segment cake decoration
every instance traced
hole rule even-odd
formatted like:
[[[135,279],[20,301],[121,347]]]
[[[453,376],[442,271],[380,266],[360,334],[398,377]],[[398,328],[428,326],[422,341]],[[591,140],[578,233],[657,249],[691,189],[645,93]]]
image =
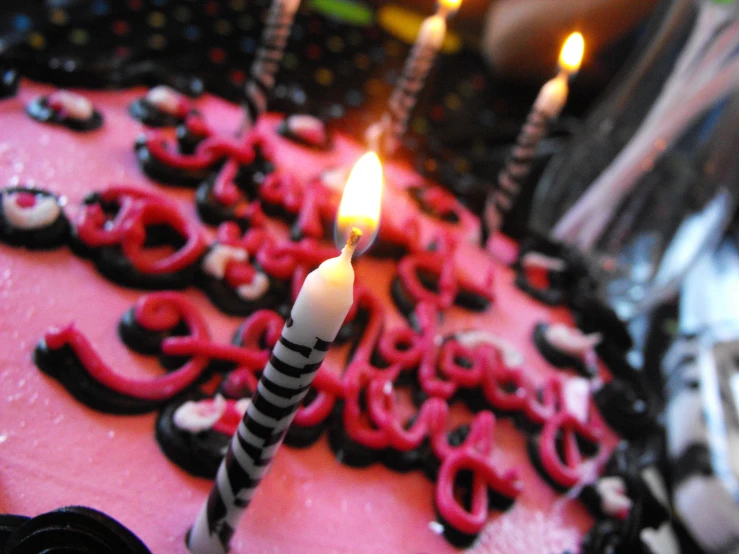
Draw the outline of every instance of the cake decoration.
[[[160,85],[151,89],[141,98],[133,102],[128,109],[131,116],[150,127],[174,127],[183,123],[188,115],[195,110],[192,101],[184,95],[165,85]]]
[[[540,353],[553,365],[560,368],[571,368],[588,377],[595,375],[597,371],[597,359],[595,354],[594,347],[601,342],[601,337],[597,332],[586,336],[579,329],[562,324],[552,324],[538,323],[534,330],[533,340]]]
[[[103,124],[103,117],[94,107],[90,100],[80,94],[65,90],[59,90],[47,96],[40,97],[28,104],[26,111],[34,119],[41,122],[61,125],[71,130],[79,132],[87,132],[99,129]]]
[[[583,540],[582,552],[588,554],[607,552],[623,553],[640,552],[647,554],[672,554],[676,552],[669,545],[675,543],[675,537],[668,521],[670,516],[665,484],[654,464],[653,454],[642,459],[623,441],[614,451],[607,463],[602,477],[585,486],[580,493],[581,500],[597,519],[595,526]],[[655,536],[662,538],[662,547],[652,550]]]
[[[484,311],[489,307],[494,298],[493,286],[494,272],[490,266],[486,269],[481,281],[473,281],[468,274],[458,267],[453,259],[450,261],[449,254],[454,251],[454,246],[446,242],[434,251],[418,252],[402,257],[397,266],[397,276],[392,285],[393,298],[400,311],[408,316],[413,313],[416,305],[421,302],[427,302],[441,310],[448,309],[454,304],[476,311]]]
[[[173,328],[182,323],[190,333],[186,338],[179,335],[165,339],[161,345],[162,353],[177,356],[197,354],[166,375],[147,380],[133,379],[120,374],[105,363],[87,338],[71,324],[61,329],[54,328],[48,331],[36,347],[34,358],[40,369],[58,380],[80,401],[97,410],[113,413],[143,413],[152,410],[193,384],[202,375],[210,360],[198,353],[197,348],[207,337],[207,328],[197,312],[191,309],[188,303],[175,293],[159,293],[142,298],[136,306],[136,325],[159,333]],[[123,331],[122,335],[130,341],[134,338],[134,333]],[[139,349],[148,354],[153,352],[151,346],[144,346]],[[184,352],[192,345],[196,351]]]
[[[54,249],[68,242],[70,228],[69,223],[63,210],[67,200],[43,189],[19,187],[15,186],[0,190],[0,241],[13,246],[23,246],[33,249]]]
[[[19,516],[1,516],[7,521],[8,517],[15,518],[14,527],[4,543],[0,541],[0,547],[4,547],[3,552],[10,554],[59,550],[67,552],[95,552],[101,554],[151,554],[149,550],[138,537],[116,520],[101,512],[88,507],[70,506],[51,511],[32,518],[26,518]]]
[[[143,190],[121,185],[110,187],[101,192],[88,195],[74,223],[73,236],[78,251],[92,258],[101,273],[113,281],[128,286],[147,289],[184,288],[192,282],[196,262],[204,252],[206,247],[200,228],[185,218],[172,202],[161,196]],[[167,246],[172,250],[154,254],[154,247]]]
[[[327,131],[324,122],[313,116],[305,114],[297,114],[286,117],[276,130],[281,135],[300,144],[320,150],[325,150],[331,148],[330,136]]]
[[[651,401],[645,393],[639,391],[637,387],[626,381],[617,378],[605,384],[594,393],[593,398],[607,423],[626,439],[634,439],[647,436],[653,433],[657,427],[655,411]],[[642,383],[642,390],[646,390],[646,385]]]
[[[431,476],[447,476],[432,487],[450,503],[433,501],[439,516],[438,531],[467,545],[489,525],[506,524],[510,514],[495,514],[529,490],[536,494],[546,486],[541,480],[507,469],[528,461],[523,447],[509,459],[508,441],[520,440],[520,433],[542,432],[545,421],[564,411],[580,413],[565,396],[568,375],[554,375],[530,348],[527,338],[499,329],[485,337],[469,336],[476,320],[494,322],[493,310],[472,314],[434,296],[415,302],[409,324],[388,305],[387,288],[393,275],[387,261],[367,259],[358,264],[357,304],[343,325],[345,349],[325,361],[299,408],[286,443],[306,446],[327,432],[330,446],[344,463],[349,464],[352,452],[368,452],[371,459],[397,471],[421,470]],[[162,408],[157,421],[157,439],[169,458],[192,473],[212,477],[238,413],[230,408],[251,397],[269,352],[279,338],[283,310],[312,267],[336,253],[324,243],[308,237],[298,242],[283,240],[287,230],[273,216],[253,211],[254,221],[235,220],[220,228],[210,251],[205,243],[192,261],[192,283],[199,287],[201,274],[236,287],[261,272],[271,280],[266,295],[282,284],[281,301],[251,313],[230,346],[217,340],[234,321],[212,312],[192,290],[185,293],[206,330],[202,335],[182,320],[180,309],[154,294],[144,296],[142,301],[160,298],[137,316],[138,307],[126,313],[119,329],[126,345],[157,358],[163,366],[177,374],[185,363],[203,362],[203,369],[193,381],[150,407],[139,405],[133,413]],[[428,253],[448,262],[454,254],[456,289],[481,289],[487,272],[464,264],[477,252],[465,223],[457,224],[421,211],[402,183],[420,182],[393,168],[401,178],[391,180],[391,198],[404,198],[403,209],[387,217],[399,243],[407,248],[405,258]],[[292,144],[275,134],[277,118],[266,118],[255,129],[267,149],[276,145],[274,183],[293,191],[310,180],[281,180],[281,175],[294,177],[282,158],[300,151],[332,166],[345,157],[345,139],[337,133],[334,159]],[[90,226],[97,234],[139,223],[123,216],[124,206],[137,204],[138,196],[125,192],[81,205],[77,225],[85,218],[96,219],[87,210],[102,212],[101,221]],[[175,426],[174,415],[180,406],[190,400],[211,408],[222,405],[215,395],[222,395],[227,408],[213,426],[192,432]],[[578,444],[582,463],[570,465],[581,483],[600,459],[583,435]],[[84,319],[77,326],[101,354],[96,358],[116,366],[104,339],[87,332]],[[211,137],[196,138],[202,117],[188,116],[196,149]],[[576,515],[578,528],[566,542],[573,546],[589,523],[583,515]],[[180,442],[180,460],[166,447],[161,430],[167,423],[170,444]],[[168,195],[183,218],[187,192]],[[591,411],[582,427],[595,430],[603,424]],[[567,423],[553,435],[579,437]],[[405,218],[420,221],[417,232],[398,223]],[[496,288],[509,287],[507,268],[497,267],[506,278],[496,281]],[[178,234],[166,249],[176,250],[186,238]],[[325,444],[319,443],[306,456],[324,455]],[[133,135],[139,127],[130,120],[121,123]],[[121,108],[130,104],[135,92],[121,96]],[[154,203],[164,195],[148,193],[144,204]],[[264,183],[254,188],[259,196],[275,184]],[[76,237],[74,247],[79,252],[90,248]],[[131,401],[128,389],[115,402]],[[531,513],[529,504],[521,502],[521,513]],[[497,419],[512,416],[516,427]],[[199,106],[205,108],[214,100],[204,97]],[[514,290],[515,302],[529,302]],[[318,176],[323,164],[316,163],[311,169]],[[207,255],[220,247],[226,247],[209,260]],[[158,388],[159,377],[145,379]],[[104,372],[99,385],[111,378]],[[319,212],[323,228],[328,218]],[[159,323],[146,319],[158,314]],[[55,369],[67,362],[53,361]],[[491,437],[489,448],[481,437]],[[153,241],[144,239],[145,251]],[[474,416],[459,401],[474,409]],[[429,520],[434,517],[429,501]],[[500,305],[503,314],[511,307]],[[609,450],[607,439],[601,450]]]

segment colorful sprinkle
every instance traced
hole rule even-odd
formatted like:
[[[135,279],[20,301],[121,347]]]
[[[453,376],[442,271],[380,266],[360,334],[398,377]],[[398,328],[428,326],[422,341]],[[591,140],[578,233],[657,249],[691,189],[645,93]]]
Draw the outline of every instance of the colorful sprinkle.
[[[228,20],[220,19],[215,22],[213,27],[216,34],[223,36],[229,35],[232,31],[232,24]]]
[[[286,69],[290,70],[294,70],[299,66],[299,61],[296,55],[291,52],[287,52],[283,59],[283,64]]]
[[[254,20],[252,16],[248,14],[242,14],[237,21],[237,26],[242,30],[246,31],[250,31],[254,26]]]
[[[454,166],[457,172],[462,174],[469,173],[471,166],[469,161],[465,158],[459,158],[455,161]]]
[[[357,68],[358,69],[363,71],[368,69],[370,65],[371,61],[369,57],[363,53],[359,53],[354,58],[354,63]]]
[[[208,15],[213,16],[217,16],[220,11],[220,7],[217,2],[211,0],[205,4],[204,8],[204,12]]]
[[[32,22],[31,18],[24,14],[17,14],[13,19],[13,26],[17,31],[22,32],[26,32],[32,28]]]
[[[332,71],[327,68],[323,67],[317,70],[314,74],[314,78],[316,82],[322,86],[327,87],[333,84],[334,80],[334,75]]]
[[[244,37],[240,42],[240,50],[247,54],[252,54],[256,49],[256,42],[253,38],[249,37]]]
[[[128,0],[129,9],[136,11],[140,10],[143,6],[143,4],[142,0]]]
[[[470,80],[466,79],[461,82],[458,88],[460,95],[467,98],[473,96],[475,92],[475,88]]]
[[[46,47],[46,40],[44,36],[37,32],[34,32],[29,35],[27,40],[29,44],[33,49],[40,50]]]
[[[246,80],[246,73],[241,70],[235,69],[230,72],[230,79],[234,84],[239,85],[243,85]]]
[[[420,135],[424,136],[428,133],[429,127],[428,120],[422,117],[414,117],[411,122],[411,129],[416,133]]]
[[[152,35],[148,39],[148,43],[150,48],[154,50],[160,50],[165,48],[167,44],[167,40],[165,36],[161,34],[157,33]]]
[[[185,28],[183,33],[186,39],[193,42],[199,40],[201,35],[201,31],[197,26],[193,25],[189,25]]]
[[[307,29],[310,34],[317,35],[321,34],[323,28],[321,22],[317,19],[310,19],[307,24]]]
[[[212,63],[219,64],[223,63],[226,58],[226,52],[221,48],[212,48],[209,52],[208,56]]]
[[[311,43],[306,47],[305,54],[306,58],[310,60],[317,60],[321,58],[322,53],[321,49],[317,44]]]
[[[342,38],[334,35],[328,38],[326,42],[326,46],[328,50],[334,53],[340,53],[344,50],[345,46],[344,42]]]
[[[147,19],[148,26],[159,29],[166,25],[166,16],[161,12],[155,11],[150,13]]]
[[[192,12],[188,7],[184,6],[178,6],[173,13],[175,20],[181,23],[186,23],[190,21],[192,16]]]
[[[117,20],[113,22],[112,27],[114,34],[121,36],[128,34],[130,30],[129,26],[127,22],[123,20]]]
[[[441,121],[444,117],[445,110],[443,106],[439,105],[434,105],[429,111],[429,116],[432,120],[437,121]]]
[[[66,11],[61,9],[53,9],[49,14],[49,19],[53,24],[58,25],[64,25],[69,21],[69,17]]]
[[[86,30],[79,28],[73,28],[69,33],[68,37],[71,43],[80,46],[82,46],[88,43],[90,38],[89,34]]]
[[[444,103],[448,109],[452,111],[456,111],[461,108],[462,104],[461,98],[458,94],[450,93],[444,96]]]
[[[102,16],[107,15],[110,11],[110,3],[106,0],[96,0],[92,5],[90,9],[91,13],[96,16]]]

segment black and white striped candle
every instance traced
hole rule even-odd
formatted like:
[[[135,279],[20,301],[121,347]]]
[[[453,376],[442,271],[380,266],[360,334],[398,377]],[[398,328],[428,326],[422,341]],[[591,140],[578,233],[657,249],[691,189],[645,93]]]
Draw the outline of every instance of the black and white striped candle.
[[[421,26],[417,37],[394,89],[389,99],[388,106],[379,123],[368,130],[367,138],[371,149],[392,152],[397,146],[400,138],[406,131],[411,113],[417,102],[418,96],[423,87],[428,74],[435,61],[446,34],[446,19],[457,10],[460,2],[456,0],[441,0],[435,14],[425,19]]]
[[[503,169],[499,172],[497,181],[487,197],[484,214],[484,221],[488,236],[492,237],[498,232],[507,213],[509,213],[520,193],[522,185],[531,172],[532,163],[537,147],[546,134],[549,126],[560,114],[567,100],[568,92],[568,79],[578,71],[584,54],[584,40],[582,35],[576,32],[571,34],[564,43],[559,58],[559,71],[557,76],[549,81],[542,87],[511,152],[507,158]]]
[[[230,540],[243,513],[250,503],[259,484],[266,473],[302,400],[306,394],[325,356],[337,334],[352,304],[354,275],[351,259],[362,234],[356,227],[351,232],[344,248],[339,256],[326,261],[307,276],[261,378],[256,391],[220,465],[214,486],[187,538],[187,545],[192,554],[226,554]]]
[[[568,93],[567,75],[561,74],[544,84],[517,138],[514,146],[509,154],[494,186],[487,199],[485,209],[485,222],[488,236],[493,236],[501,227],[504,217],[512,208],[520,192],[522,184],[530,174],[533,160],[537,147],[546,134],[550,124],[558,116],[565,104]]]
[[[268,100],[275,83],[275,76],[279,68],[290,33],[295,13],[301,0],[273,0],[266,21],[260,44],[250,70],[250,75],[245,87],[245,118],[243,126],[244,131],[254,125],[260,115],[266,111]]]

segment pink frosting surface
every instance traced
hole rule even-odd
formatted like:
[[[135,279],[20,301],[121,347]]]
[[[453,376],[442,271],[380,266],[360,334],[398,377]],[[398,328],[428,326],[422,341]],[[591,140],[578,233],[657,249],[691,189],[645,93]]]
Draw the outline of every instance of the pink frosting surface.
[[[100,414],[75,401],[59,383],[42,373],[32,363],[32,348],[50,326],[74,323],[90,339],[105,360],[123,374],[138,377],[159,375],[162,371],[148,359],[129,351],[116,336],[117,321],[143,293],[116,286],[98,274],[91,262],[79,258],[64,247],[52,252],[32,252],[0,245],[0,513],[34,515],[66,505],[85,505],[101,510],[122,522],[141,538],[153,552],[185,553],[184,537],[213,483],[190,476],[165,459],[154,438],[155,414],[124,416]],[[282,447],[233,538],[233,553],[388,553],[457,552],[434,530],[433,485],[419,471],[400,475],[380,465],[353,470],[336,461],[324,435],[316,445],[305,450]],[[102,129],[86,135],[32,121],[24,112],[24,105],[37,96],[54,91],[50,87],[23,82],[17,98],[0,102],[0,186],[34,183],[69,199],[65,211],[71,216],[86,193],[115,183],[166,193],[192,221],[197,221],[192,190],[162,187],[150,181],[137,166],[132,144],[144,128],[126,113],[130,102],[146,93],[144,89],[121,92],[84,92],[106,119]],[[534,470],[526,454],[525,435],[507,419],[498,419],[493,457],[505,468],[519,467],[526,489],[507,513],[492,512],[478,542],[468,550],[475,553],[550,554],[576,548],[592,521],[578,501],[555,492]],[[551,310],[527,298],[512,285],[513,273],[474,246],[464,246],[457,256],[473,275],[483,275],[490,263],[496,265],[495,304],[482,315],[452,307],[441,324],[442,335],[469,328],[483,328],[507,340],[524,355],[526,371],[536,383],[554,374],[533,346],[530,336],[538,321],[571,321],[565,309]],[[274,136],[278,165],[307,180],[329,166],[354,163],[362,149],[339,136],[334,151],[319,155]],[[390,305],[389,289],[395,262],[364,256],[356,265],[357,276]],[[185,292],[207,319],[213,339],[226,344],[242,319],[221,314],[193,287]],[[229,132],[239,125],[238,107],[208,96],[195,102],[210,123]],[[391,187],[421,182],[406,166],[390,164],[385,171]],[[459,421],[472,419],[465,408],[455,405],[451,411]],[[387,327],[401,325],[402,317],[391,307]],[[610,449],[617,439],[607,430],[604,444]],[[414,209],[398,201],[391,211]],[[463,236],[474,240],[472,228],[465,228]],[[276,126],[275,117],[261,123]]]

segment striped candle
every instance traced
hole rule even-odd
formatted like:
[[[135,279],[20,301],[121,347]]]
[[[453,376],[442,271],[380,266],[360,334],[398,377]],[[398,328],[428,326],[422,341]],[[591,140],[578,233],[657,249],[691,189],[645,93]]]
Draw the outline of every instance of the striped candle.
[[[415,42],[388,102],[388,106],[379,123],[372,125],[366,134],[370,149],[378,151],[391,152],[396,149],[400,138],[406,131],[411,112],[415,106],[428,74],[438,54],[445,36],[447,27],[446,20],[458,10],[461,0],[440,0],[436,13],[423,21]]]
[[[352,305],[354,274],[350,260],[362,235],[355,227],[340,255],[324,262],[307,276],[277,343],[259,381],[258,386],[217,473],[216,482],[187,539],[187,546],[193,554],[226,554],[230,540],[243,513],[250,503],[259,484],[264,476],[319,368]]]
[[[522,184],[531,172],[533,159],[538,145],[545,136],[550,125],[560,114],[568,98],[568,78],[578,71],[584,48],[583,36],[575,32],[565,41],[560,58],[558,75],[546,83],[540,91],[534,104],[498,177],[496,185],[487,197],[484,218],[488,236],[492,237],[498,232],[505,216],[512,208],[520,192]]]
[[[266,111],[268,99],[275,83],[275,76],[279,68],[291,29],[295,13],[301,0],[273,0],[268,14],[259,48],[250,70],[250,76],[245,86],[245,119],[242,126],[243,131],[253,126],[260,115]]]

